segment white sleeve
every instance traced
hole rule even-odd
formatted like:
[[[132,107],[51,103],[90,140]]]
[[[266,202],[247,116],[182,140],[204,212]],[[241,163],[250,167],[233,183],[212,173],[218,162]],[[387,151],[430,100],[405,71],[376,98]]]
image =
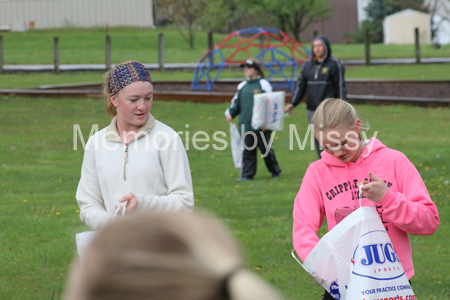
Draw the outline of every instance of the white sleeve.
[[[270,83],[265,79],[261,79],[260,82],[260,83],[262,90],[263,90],[267,93],[269,93],[273,91],[273,89]]]
[[[94,149],[92,140],[98,136],[91,137],[86,145],[82,166],[81,175],[76,194],[76,198],[80,209],[80,220],[93,230],[99,230],[109,224],[113,216],[105,210],[103,197],[101,191],[98,180],[95,160]]]
[[[168,147],[164,150],[160,150],[159,158],[162,169],[161,177],[157,180],[164,180],[168,189],[167,195],[162,196],[148,195],[133,193],[137,197],[139,210],[149,210],[169,212],[178,211],[184,211],[191,212],[194,208],[194,200],[191,173],[187,154],[179,134],[174,134],[174,138],[172,138]]]

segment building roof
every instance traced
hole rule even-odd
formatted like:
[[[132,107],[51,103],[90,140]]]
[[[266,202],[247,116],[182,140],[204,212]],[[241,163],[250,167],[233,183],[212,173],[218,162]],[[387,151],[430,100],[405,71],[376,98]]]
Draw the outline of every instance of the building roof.
[[[398,16],[405,13],[406,12],[410,12],[415,14],[419,14],[424,16],[431,17],[431,15],[427,13],[422,12],[408,8],[398,12],[385,17],[385,19],[386,19]]]

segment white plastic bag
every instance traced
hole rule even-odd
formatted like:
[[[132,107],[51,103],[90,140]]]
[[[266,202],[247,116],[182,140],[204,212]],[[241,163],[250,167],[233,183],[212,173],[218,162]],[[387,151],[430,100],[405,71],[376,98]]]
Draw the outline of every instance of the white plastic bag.
[[[230,132],[231,146],[232,156],[235,167],[236,168],[242,168],[242,152],[241,137],[239,132],[235,124],[231,122],[230,127]]]
[[[416,299],[401,264],[384,227],[375,208],[371,207],[361,207],[354,211],[325,235],[321,239],[308,256],[302,266],[321,285],[336,299],[344,300],[385,299]],[[301,264],[295,256],[293,250],[292,255]]]
[[[268,100],[267,95],[267,93],[262,93],[258,94],[254,94],[254,98],[252,116],[252,121],[251,126],[255,129],[265,128],[264,127],[266,123],[266,109]]]
[[[84,257],[85,251],[99,231],[87,231],[76,234],[76,242],[78,254],[80,258]]]
[[[264,128],[269,130],[280,131],[283,129],[284,117],[284,113],[285,91],[279,91],[277,92],[266,93],[258,94],[254,95],[254,100],[252,120],[252,128],[257,129]]]
[[[282,131],[284,123],[284,119],[285,113],[284,115],[285,91],[280,91],[278,92],[266,93],[268,100],[266,106],[266,122],[264,128],[269,130],[278,131]]]
[[[77,251],[80,258],[84,257],[85,252],[87,248],[98,233],[100,231],[87,231],[76,234],[76,239]],[[124,203],[120,203],[115,211],[114,215],[112,219],[114,219],[119,211],[121,207],[123,207],[122,214],[122,218],[124,217],[125,211],[126,206],[127,202],[122,202]]]

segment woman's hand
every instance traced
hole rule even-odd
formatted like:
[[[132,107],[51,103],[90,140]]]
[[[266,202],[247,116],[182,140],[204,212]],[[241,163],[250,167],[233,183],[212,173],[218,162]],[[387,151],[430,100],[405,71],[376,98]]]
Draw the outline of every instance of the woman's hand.
[[[227,116],[226,119],[227,122],[231,124],[232,120],[232,117],[231,116]]]
[[[119,202],[123,203],[124,202],[128,202],[126,205],[126,213],[130,213],[136,210],[138,204],[137,200],[132,193],[126,195],[119,200]],[[118,214],[121,214],[123,208],[120,208]],[[118,206],[116,204],[115,208],[116,210]]]
[[[362,188],[361,189],[364,194],[366,198],[377,203],[382,199],[387,192],[388,188],[385,182],[381,179],[371,173],[369,173],[369,178],[373,181],[371,182],[364,181],[362,184]]]
[[[289,114],[291,114],[293,109],[294,109],[294,106],[292,104],[288,104],[285,108],[285,112]]]

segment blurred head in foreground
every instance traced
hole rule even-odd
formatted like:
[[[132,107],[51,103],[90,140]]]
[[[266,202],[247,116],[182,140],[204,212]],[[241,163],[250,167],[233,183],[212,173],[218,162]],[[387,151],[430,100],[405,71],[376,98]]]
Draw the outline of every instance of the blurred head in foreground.
[[[162,214],[147,212],[115,222],[98,234],[89,247],[83,260],[73,267],[66,293],[66,300],[138,299],[159,300],[244,300],[249,299],[270,300],[281,299],[270,287],[249,270],[245,269],[241,252],[229,233],[216,221],[210,217],[193,213],[168,213]]]

